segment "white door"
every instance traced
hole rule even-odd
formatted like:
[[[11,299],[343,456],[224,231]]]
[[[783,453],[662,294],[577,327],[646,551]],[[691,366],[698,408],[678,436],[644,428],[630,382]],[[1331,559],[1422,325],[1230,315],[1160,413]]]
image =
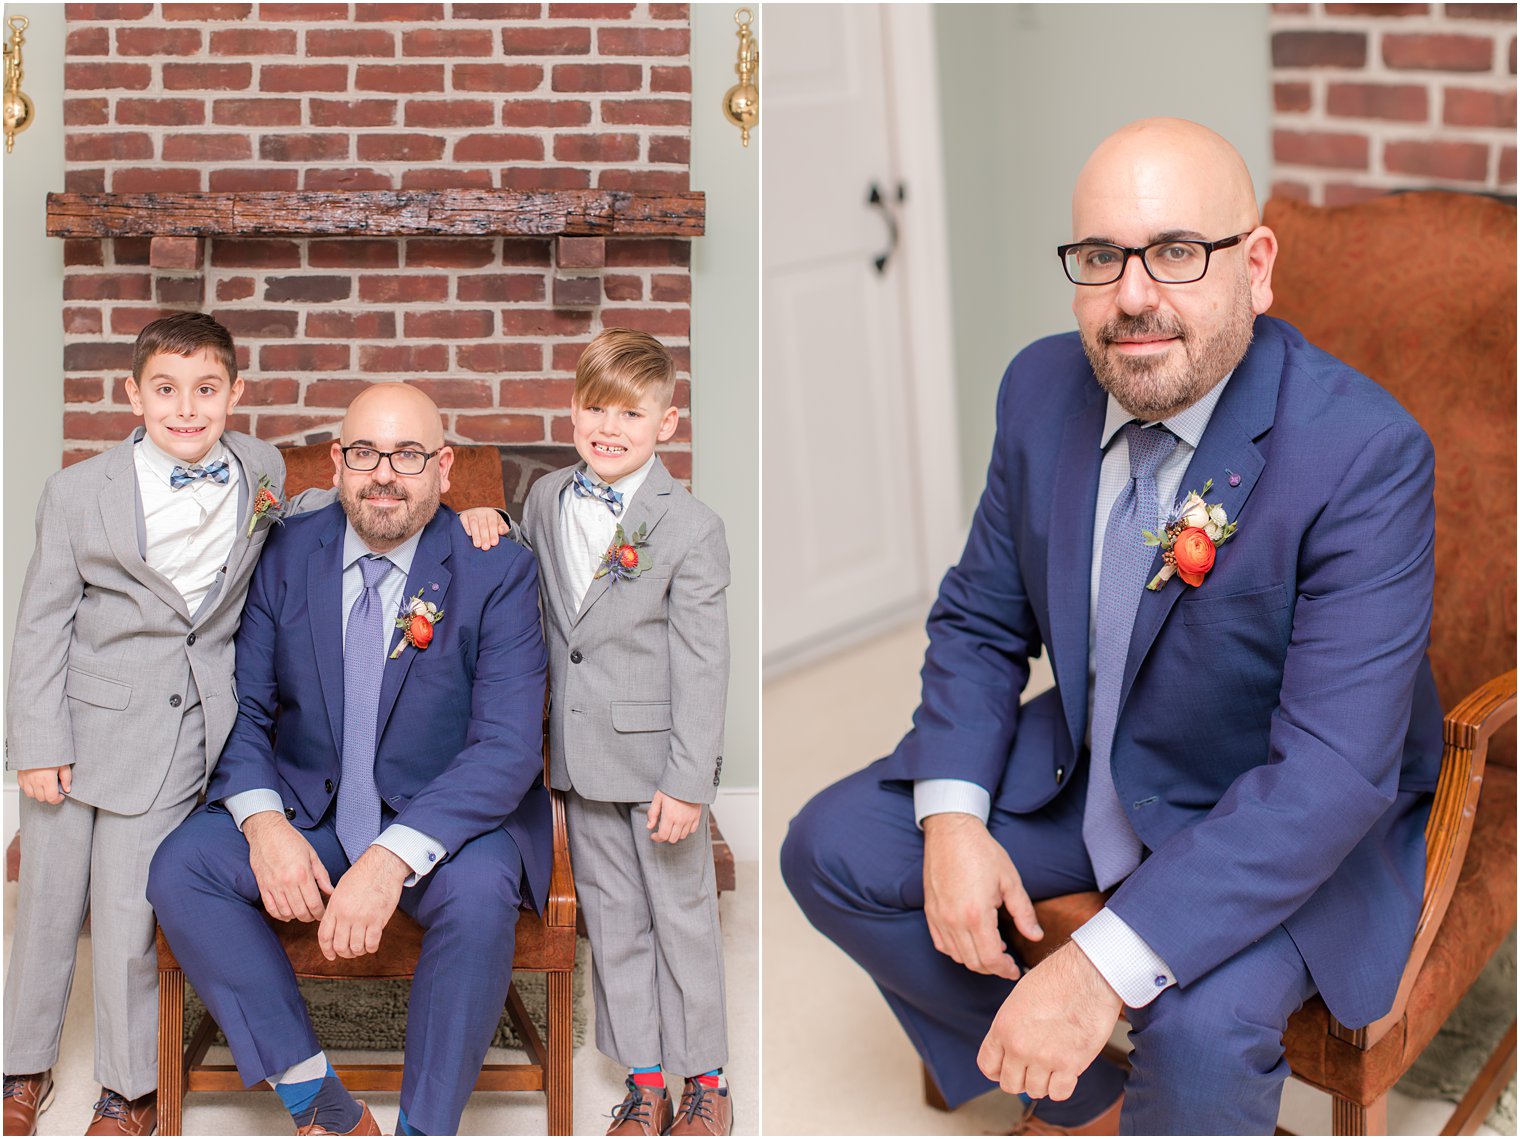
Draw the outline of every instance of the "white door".
[[[948,292],[922,298],[924,280],[907,270],[943,264],[942,227],[921,224],[939,207],[937,145],[925,147],[934,170],[903,171],[904,115],[894,114],[893,101],[906,99],[897,59],[906,49],[926,65],[905,70],[932,78],[932,39],[904,46],[901,18],[877,5],[768,5],[762,93],[767,137],[763,177],[763,401],[764,647],[769,676],[906,619],[919,620],[945,562],[941,530],[959,530],[949,350],[945,335]],[[935,134],[934,116],[916,113],[906,128]],[[913,28],[928,30],[927,13],[918,12]]]

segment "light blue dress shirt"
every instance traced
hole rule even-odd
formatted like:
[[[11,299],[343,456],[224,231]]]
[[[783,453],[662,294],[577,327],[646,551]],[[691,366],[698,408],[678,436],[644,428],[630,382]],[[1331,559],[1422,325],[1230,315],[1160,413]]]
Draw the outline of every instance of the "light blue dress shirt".
[[[402,885],[413,886],[449,853],[438,841],[410,827],[392,823],[376,838],[375,843],[395,853],[413,870]],[[420,541],[421,531],[383,556],[392,563],[392,569],[378,584],[383,611],[400,613],[412,562]],[[342,602],[342,630],[345,643],[349,613],[363,590],[362,574],[357,565],[360,558],[373,553],[353,529],[351,524],[346,524],[343,551]],[[248,816],[264,811],[283,811],[283,803],[274,789],[258,788],[229,797],[224,803],[240,830]]]
[[[1106,907],[1071,935],[1128,1007],[1143,1007],[1176,981],[1173,972],[1137,933]],[[1095,689],[1095,626],[1100,573],[1107,518],[1129,479],[1128,441],[1120,429],[1135,418],[1109,394],[1100,447],[1103,451],[1096,502],[1089,596],[1087,737],[1090,741],[1092,708],[1091,694]],[[1157,470],[1158,508],[1157,530],[1174,503],[1200,487],[1181,488],[1181,481],[1231,376],[1230,372],[1198,402],[1162,422],[1180,441]],[[991,808],[990,791],[972,782],[956,779],[917,780],[914,787],[915,817],[921,828],[923,819],[932,814],[952,812],[971,814],[987,822]]]

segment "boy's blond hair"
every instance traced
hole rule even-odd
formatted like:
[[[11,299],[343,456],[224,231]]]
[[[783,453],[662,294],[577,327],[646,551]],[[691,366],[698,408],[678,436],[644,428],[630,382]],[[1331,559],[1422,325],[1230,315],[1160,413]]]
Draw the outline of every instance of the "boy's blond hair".
[[[673,405],[676,377],[675,363],[668,350],[657,340],[648,334],[624,328],[609,328],[597,335],[587,346],[578,361],[574,399],[579,407],[606,405],[628,407],[636,406],[651,392],[659,397],[661,411]]]
[[[234,343],[230,332],[211,316],[198,312],[180,312],[154,320],[141,330],[134,345],[132,372],[134,380],[141,382],[144,367],[154,354],[165,353],[188,357],[208,349],[224,367],[230,380],[238,380],[238,367]]]

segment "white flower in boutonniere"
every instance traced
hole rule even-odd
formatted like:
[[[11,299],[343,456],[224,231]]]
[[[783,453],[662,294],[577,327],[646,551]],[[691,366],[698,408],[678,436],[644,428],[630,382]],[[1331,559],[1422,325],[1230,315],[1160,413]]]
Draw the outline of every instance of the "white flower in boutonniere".
[[[1235,535],[1237,524],[1230,521],[1223,505],[1206,503],[1204,497],[1214,485],[1211,478],[1200,492],[1190,492],[1182,503],[1174,506],[1159,535],[1143,530],[1146,546],[1161,546],[1164,565],[1147,586],[1148,590],[1157,590],[1176,573],[1192,587],[1200,586],[1214,563],[1216,549]]]
[[[389,658],[397,659],[409,644],[419,651],[426,650],[433,639],[436,625],[443,617],[443,611],[433,604],[422,599],[423,590],[419,589],[417,595],[404,603],[395,623],[397,627],[403,630],[403,638]]]

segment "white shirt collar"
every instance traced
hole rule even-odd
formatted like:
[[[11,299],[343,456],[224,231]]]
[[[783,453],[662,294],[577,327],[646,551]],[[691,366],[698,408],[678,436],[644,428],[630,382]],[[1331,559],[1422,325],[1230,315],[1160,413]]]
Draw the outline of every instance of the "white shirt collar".
[[[1196,450],[1227,384],[1233,375],[1233,369],[1201,399],[1189,407],[1161,422],[1182,441]],[[1138,418],[1120,404],[1111,393],[1107,396],[1106,415],[1099,449],[1106,449],[1115,434],[1126,424]],[[1143,421],[1142,426],[1151,426],[1155,421]]]
[[[373,554],[384,557],[390,561],[406,575],[410,575],[411,566],[420,542],[422,530],[413,535],[400,545],[388,552],[381,554],[370,549],[354,529],[351,522],[345,521],[345,530],[343,554],[343,569],[346,573],[361,557]]]
[[[168,454],[156,445],[145,431],[136,445],[139,454],[151,472],[160,477],[165,485],[170,485],[171,474],[176,466],[188,467],[194,465],[206,466],[225,458],[231,468],[231,456],[219,437],[209,452],[196,464],[186,463]]]
[[[641,467],[610,484],[611,489],[621,494],[625,509],[647,478],[657,457],[655,453],[651,453],[650,457]],[[595,482],[601,481],[587,463],[582,462],[581,468],[588,478]]]

